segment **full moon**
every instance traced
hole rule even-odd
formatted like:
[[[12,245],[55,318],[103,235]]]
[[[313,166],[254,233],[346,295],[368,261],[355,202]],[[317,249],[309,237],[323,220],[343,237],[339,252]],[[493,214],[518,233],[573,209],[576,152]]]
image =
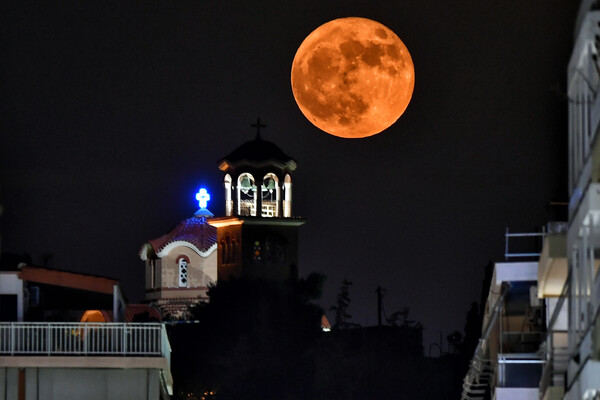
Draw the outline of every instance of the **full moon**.
[[[293,61],[291,73],[291,85],[296,102],[306,118],[318,128],[332,135],[347,138],[362,138],[377,134],[391,126],[405,111],[411,99],[415,78],[413,61],[406,46],[394,32],[378,22],[366,18],[350,17],[333,20],[322,25],[307,36],[298,49]]]

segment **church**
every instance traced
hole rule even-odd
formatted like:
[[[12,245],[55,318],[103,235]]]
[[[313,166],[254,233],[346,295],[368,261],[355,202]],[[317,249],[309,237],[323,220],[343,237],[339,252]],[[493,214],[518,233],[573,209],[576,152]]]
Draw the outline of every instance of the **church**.
[[[265,126],[259,120],[253,125],[257,130],[255,139],[243,144],[221,159],[217,165],[222,174],[225,204],[225,216],[214,216],[207,208],[207,202],[211,199],[209,193],[202,187],[196,195],[200,208],[193,216],[183,221],[167,234],[144,243],[139,252],[140,257],[145,263],[145,300],[159,308],[163,315],[175,319],[186,319],[189,306],[207,297],[208,287],[220,280],[235,278],[264,279],[284,281],[298,278],[298,227],[306,223],[306,218],[292,217],[292,175],[297,166],[296,161],[281,150],[277,145],[261,138],[260,129]]]

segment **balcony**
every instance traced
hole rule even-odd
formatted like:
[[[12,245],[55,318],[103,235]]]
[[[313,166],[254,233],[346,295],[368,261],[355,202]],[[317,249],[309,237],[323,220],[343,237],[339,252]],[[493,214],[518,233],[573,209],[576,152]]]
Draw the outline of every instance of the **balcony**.
[[[546,362],[540,383],[540,392],[544,400],[557,399],[563,399],[565,383],[565,377],[568,367],[570,356],[568,340],[568,307],[569,277],[567,276],[565,284],[559,297],[551,298],[547,299],[550,317],[547,326],[546,343],[540,348],[544,350]]]
[[[566,234],[561,233],[557,234],[550,234],[546,236],[540,257],[538,271],[538,298],[556,297],[560,296],[562,290],[568,273],[568,264],[566,255],[567,241]]]
[[[543,372],[544,361],[532,354],[498,354],[498,383],[494,393],[494,399],[499,400],[538,400],[538,385]]]
[[[167,393],[172,394],[172,378],[170,370],[170,357],[171,349],[164,325],[157,323],[26,323],[19,322],[11,323],[1,322],[0,327],[0,367],[17,368],[95,368],[134,369],[155,369],[160,371],[161,384]]]
[[[545,361],[533,354],[498,354],[498,387],[513,388],[538,388],[542,373]]]
[[[585,192],[581,194],[581,197],[572,199],[572,203],[570,206],[571,227],[577,227],[581,228],[585,226],[591,226],[596,221],[600,219],[600,183],[590,183]],[[577,235],[579,234],[579,230],[575,229],[571,229],[571,232]]]
[[[50,356],[64,355],[73,356],[86,356],[90,355],[162,357],[162,341],[167,339],[163,337],[161,324],[156,323],[138,324],[112,323],[37,323],[0,323],[0,354],[15,356],[41,355]]]

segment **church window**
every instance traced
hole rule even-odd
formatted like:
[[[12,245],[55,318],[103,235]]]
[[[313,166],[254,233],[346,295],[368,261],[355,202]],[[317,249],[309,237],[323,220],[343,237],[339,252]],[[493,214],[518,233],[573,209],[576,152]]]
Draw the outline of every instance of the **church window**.
[[[179,266],[179,287],[187,287],[188,285],[188,262],[186,258],[185,257],[181,257],[178,262]]]
[[[236,250],[238,245],[236,239],[231,237],[231,235],[227,232],[225,239],[221,241],[221,260],[222,264],[235,264],[236,260]]]
[[[237,241],[234,237],[231,242],[230,251],[230,262],[233,264],[237,263],[236,262],[236,254],[237,248],[238,246]]]
[[[262,251],[261,247],[261,243],[259,241],[255,241],[253,247],[253,260],[256,262],[261,262],[262,256],[261,251]]]
[[[225,199],[225,206],[226,216],[231,216],[233,212],[233,203],[231,191],[232,189],[232,179],[230,175],[228,174],[227,173],[224,179]]]
[[[284,183],[283,188],[284,192],[283,213],[283,217],[287,218],[291,217],[292,195],[292,183],[291,178],[289,174],[287,174],[284,179]]]
[[[279,181],[276,175],[272,173],[266,174],[263,179],[263,183],[261,187],[262,203],[262,208],[261,217],[278,217],[279,215],[280,189],[279,185]]]
[[[220,244],[221,246],[221,263],[223,264],[227,264],[227,249],[226,242],[225,240],[221,240]]]
[[[237,187],[238,209],[238,215],[247,216],[256,216],[257,193],[254,177],[248,173],[244,173],[239,176]]]
[[[150,287],[153,288],[156,286],[155,277],[155,260],[151,259],[150,261],[149,259],[150,267]]]

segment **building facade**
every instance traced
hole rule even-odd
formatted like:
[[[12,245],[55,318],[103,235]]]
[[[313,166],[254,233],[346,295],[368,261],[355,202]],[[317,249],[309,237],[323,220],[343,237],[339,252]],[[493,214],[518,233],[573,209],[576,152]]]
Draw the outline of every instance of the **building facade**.
[[[509,330],[501,322],[505,320],[512,292],[518,287],[512,278],[505,281],[495,276],[490,289],[481,338],[463,385],[463,399],[477,399],[494,398],[559,400],[600,399],[600,277],[598,272],[600,264],[600,142],[597,137],[600,125],[600,5],[597,1],[586,0],[581,3],[575,24],[575,39],[567,74],[569,162],[568,169],[569,189],[568,222],[563,228],[546,231],[541,253],[535,262],[520,271],[531,270],[527,280],[530,290],[537,295],[531,297],[531,306],[537,298],[541,312],[534,319],[541,319],[537,349],[509,357],[520,357],[520,363],[509,362],[505,351]],[[522,329],[518,339],[519,347],[530,340]],[[519,380],[511,381],[509,368],[519,371]],[[529,315],[523,324],[532,323]]]
[[[538,400],[539,385],[544,369],[545,361],[539,350],[545,338],[545,304],[539,300],[537,283],[538,271],[538,252],[514,252],[509,250],[508,242],[512,239],[542,240],[544,233],[513,234],[507,233],[506,261],[495,263],[489,291],[483,313],[482,335],[477,346],[463,385],[462,399]]]
[[[48,322],[42,323],[10,323],[0,322],[0,400],[44,400],[77,399],[150,400],[169,399],[173,392],[172,387],[173,383],[170,368],[170,346],[164,325],[157,323],[101,323],[93,324]]]
[[[563,379],[553,379],[542,383],[540,394],[547,399],[593,399],[600,398],[600,280],[597,272],[600,258],[600,143],[597,139],[600,125],[600,61],[598,57],[600,45],[600,5],[595,1],[586,1],[581,2],[575,26],[575,41],[568,69],[569,137],[569,225],[566,237],[566,251],[564,255],[568,268],[565,284],[550,318],[549,331],[551,335],[547,343],[548,374],[554,377],[559,373]]]

